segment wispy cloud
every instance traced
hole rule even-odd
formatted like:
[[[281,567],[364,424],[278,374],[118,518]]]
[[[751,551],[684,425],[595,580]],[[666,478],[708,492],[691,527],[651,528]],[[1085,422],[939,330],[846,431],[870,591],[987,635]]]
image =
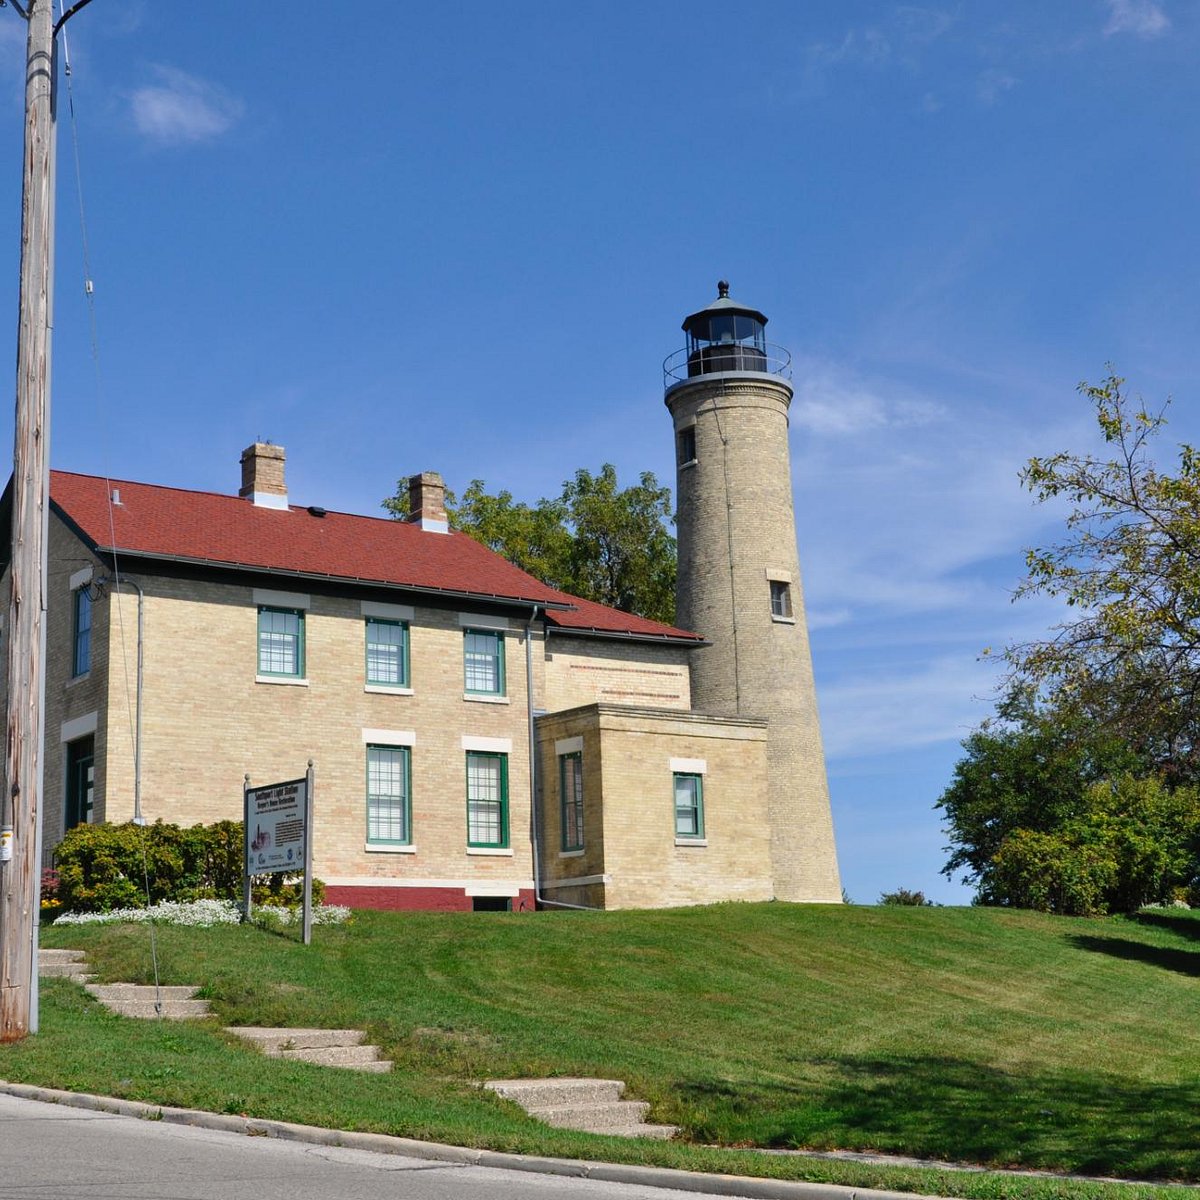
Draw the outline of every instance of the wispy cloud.
[[[1106,0],[1109,17],[1104,29],[1105,36],[1129,34],[1145,39],[1151,39],[1165,34],[1171,23],[1161,5],[1154,0]]]
[[[963,739],[991,710],[987,700],[997,677],[996,671],[968,656],[936,658],[914,670],[890,671],[867,671],[822,687],[820,699],[823,740],[828,757],[837,758],[882,754],[913,747]]]
[[[945,413],[941,406],[919,397],[886,398],[871,388],[829,365],[797,359],[795,373],[799,381],[791,408],[791,419],[794,424],[813,433],[840,435],[851,435],[888,428],[920,426],[939,420]]]
[[[137,130],[152,142],[161,145],[175,145],[212,140],[228,131],[240,118],[244,110],[242,102],[219,86],[172,67],[158,66],[153,69],[158,82],[135,89],[130,98],[133,117]]]

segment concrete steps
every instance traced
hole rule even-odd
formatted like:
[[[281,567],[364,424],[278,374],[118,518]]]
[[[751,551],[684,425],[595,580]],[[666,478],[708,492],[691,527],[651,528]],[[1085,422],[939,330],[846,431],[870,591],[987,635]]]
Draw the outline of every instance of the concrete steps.
[[[55,949],[38,949],[38,974],[42,977],[58,977],[81,983],[90,982],[95,976],[89,973],[84,951],[78,950]]]
[[[364,1031],[295,1028],[239,1027],[227,1027],[225,1031],[255,1045],[267,1056],[295,1059],[321,1065],[372,1073],[384,1073],[392,1070],[392,1062],[381,1059],[378,1046],[364,1044]]]
[[[643,1118],[651,1105],[645,1102],[621,1099],[625,1085],[622,1081],[584,1078],[491,1080],[483,1084],[486,1088],[520,1105],[532,1116],[552,1126],[619,1136],[636,1136],[666,1139],[677,1133],[677,1126],[646,1124]]]
[[[112,1011],[123,1016],[149,1019],[158,1018],[175,1020],[203,1018],[212,1015],[208,1001],[194,998],[198,988],[185,986],[159,986],[122,983],[103,985],[86,983],[86,990]]]

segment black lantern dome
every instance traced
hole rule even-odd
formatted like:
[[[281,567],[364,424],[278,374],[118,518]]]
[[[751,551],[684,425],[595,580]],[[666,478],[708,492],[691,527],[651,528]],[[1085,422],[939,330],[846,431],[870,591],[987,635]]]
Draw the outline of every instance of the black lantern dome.
[[[740,304],[729,297],[729,283],[722,279],[718,284],[718,298],[707,307],[689,316],[683,321],[682,328],[687,336],[687,377],[720,372],[767,371],[767,344],[765,340],[766,316],[758,311]]]

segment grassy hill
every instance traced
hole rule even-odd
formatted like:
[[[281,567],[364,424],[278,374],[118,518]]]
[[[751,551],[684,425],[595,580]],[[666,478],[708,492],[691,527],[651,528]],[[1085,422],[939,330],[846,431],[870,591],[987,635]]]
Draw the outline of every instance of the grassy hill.
[[[454,914],[357,914],[349,927],[315,929],[312,948],[256,928],[157,929],[162,983],[201,983],[224,1023],[365,1027],[397,1065],[394,1075],[368,1077],[258,1057],[209,1025],[159,1026],[114,1018],[71,985],[46,981],[41,1035],[0,1051],[0,1076],[154,1101],[526,1151],[695,1165],[712,1162],[712,1152],[670,1146],[614,1149],[614,1140],[540,1128],[517,1109],[472,1086],[484,1078],[563,1074],[625,1078],[632,1096],[652,1100],[651,1119],[678,1123],[689,1141],[735,1147],[872,1149],[960,1161],[1156,1179],[1200,1180],[1200,918],[1174,909],[1097,922],[987,909],[817,907],[766,904],[636,913]],[[85,947],[102,980],[151,981],[149,931],[141,926],[48,928],[43,944]],[[758,1172],[925,1190],[930,1181],[874,1176],[772,1158]],[[958,1195],[1034,1194],[1035,1183],[987,1188],[968,1177],[951,1185]],[[718,1170],[743,1171],[724,1157]]]

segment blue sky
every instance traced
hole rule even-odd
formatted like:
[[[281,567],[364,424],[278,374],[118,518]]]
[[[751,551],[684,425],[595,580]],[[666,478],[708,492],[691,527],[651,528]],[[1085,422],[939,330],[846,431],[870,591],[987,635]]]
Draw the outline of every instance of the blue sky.
[[[458,489],[476,476],[529,500],[555,492],[576,467],[615,463],[624,479],[648,469],[673,482],[671,427],[662,403],[661,360],[682,344],[679,320],[714,297],[717,278],[770,317],[769,335],[794,354],[792,449],[798,529],[843,880],[860,903],[900,885],[955,903],[969,894],[940,876],[944,840],[933,804],[948,781],[960,740],[986,713],[994,678],[980,651],[1041,632],[1057,615],[1049,603],[1010,603],[1026,547],[1054,536],[1058,514],[1034,508],[1016,480],[1028,455],[1094,444],[1076,384],[1114,364],[1151,403],[1174,395],[1171,438],[1200,440],[1196,221],[1199,9],[1176,0],[1012,0],[1006,3],[616,3],[250,4],[97,0],[67,26],[97,327],[95,357],[86,304],[71,120],[62,104],[52,460],[59,468],[234,492],[241,448],[258,437],[285,445],[292,500],[367,514],[412,470],[437,469]],[[11,220],[0,258],[9,329],[15,329],[24,25],[9,7],[0,19],[0,191]]]

